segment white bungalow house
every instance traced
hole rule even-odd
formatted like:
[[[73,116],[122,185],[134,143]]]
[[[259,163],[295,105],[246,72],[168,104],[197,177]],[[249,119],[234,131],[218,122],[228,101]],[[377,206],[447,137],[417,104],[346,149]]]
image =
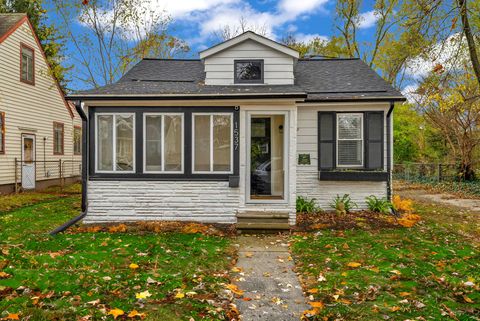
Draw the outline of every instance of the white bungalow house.
[[[46,187],[53,184],[59,184],[60,166],[66,166],[62,171],[65,176],[67,167],[69,175],[80,170],[81,162],[81,120],[74,107],[65,101],[64,94],[51,74],[44,52],[30,22],[25,14],[0,14],[0,179],[0,194],[14,191],[15,180],[19,188],[29,189]]]
[[[390,176],[392,161],[392,113],[395,102],[404,101],[404,97],[359,59],[299,59],[299,52],[250,31],[201,52],[199,60],[167,59],[143,59],[115,84],[70,95],[68,99],[73,101],[84,118],[84,131],[89,153],[84,153],[86,166],[84,205],[85,223],[151,220],[176,220],[234,224],[246,228],[284,228],[295,224],[296,216],[295,206],[297,195],[315,199],[326,210],[336,194],[349,194],[362,208],[366,196],[388,197],[391,193]]]

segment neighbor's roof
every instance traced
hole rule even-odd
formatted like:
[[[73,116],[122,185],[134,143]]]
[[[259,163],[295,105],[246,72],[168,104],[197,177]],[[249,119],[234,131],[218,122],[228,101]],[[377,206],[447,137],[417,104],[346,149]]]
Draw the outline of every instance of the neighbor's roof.
[[[3,13],[1,14],[0,15],[0,42],[1,42],[6,38],[7,38],[9,34],[17,28],[19,24],[23,23],[26,19],[26,14],[24,13]]]
[[[81,99],[96,98],[109,99],[129,97],[144,98],[199,98],[203,96],[213,98],[281,97],[304,98],[308,101],[330,101],[372,99],[395,100],[404,100],[403,96],[360,59],[302,59],[297,61],[294,69],[295,85],[205,85],[205,77],[204,66],[201,60],[144,59],[135,66],[116,83],[99,88],[78,92],[69,96],[69,99]]]

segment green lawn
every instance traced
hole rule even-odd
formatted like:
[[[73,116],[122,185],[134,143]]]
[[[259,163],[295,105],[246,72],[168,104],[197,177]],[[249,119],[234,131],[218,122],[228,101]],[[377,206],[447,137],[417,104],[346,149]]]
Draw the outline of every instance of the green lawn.
[[[0,309],[0,319],[11,314],[19,314],[21,319],[30,321],[51,320],[92,320],[114,320],[113,315],[107,314],[113,309],[121,309],[125,314],[117,317],[117,320],[133,320],[141,317],[128,318],[127,314],[134,310],[146,314],[145,320],[188,320],[192,317],[196,320],[225,320],[228,301],[219,297],[217,293],[222,293],[223,283],[228,283],[227,272],[231,259],[231,247],[227,238],[190,234],[171,233],[165,234],[145,233],[93,233],[61,234],[51,238],[46,233],[79,213],[79,196],[68,196],[54,200],[49,199],[36,204],[0,214],[0,273]]]
[[[325,230],[315,234],[292,236],[292,251],[304,284],[309,289],[313,300],[322,302],[317,316],[310,319],[315,320],[480,320],[480,252],[478,246],[462,236],[432,222],[420,224],[412,228],[386,229],[375,231],[358,230],[336,231]]]

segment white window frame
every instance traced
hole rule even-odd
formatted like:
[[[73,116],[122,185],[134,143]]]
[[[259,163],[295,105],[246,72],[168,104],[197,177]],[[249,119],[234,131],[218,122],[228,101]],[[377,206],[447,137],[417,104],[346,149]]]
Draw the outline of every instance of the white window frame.
[[[184,122],[184,113],[148,112],[150,113],[143,113],[143,173],[150,174],[184,174],[184,165],[185,161],[184,156],[185,155],[184,148],[184,133],[185,129]],[[165,116],[181,116],[181,171],[165,171],[165,157],[164,153],[165,149],[164,132],[165,129],[164,124],[164,120]],[[162,142],[161,151],[161,166],[162,170],[158,171],[151,171],[147,170],[146,159],[146,132],[147,128],[146,123],[146,116],[161,116],[161,144]]]
[[[233,130],[234,126],[233,121],[233,113],[217,112],[207,112],[205,113],[192,113],[192,147],[191,151],[192,155],[192,174],[233,174],[234,151]],[[213,116],[230,116],[230,128],[231,126],[230,135],[230,171],[213,171],[213,140]],[[210,116],[210,171],[195,171],[195,116]]]
[[[365,159],[364,151],[365,146],[364,139],[364,113],[337,113],[336,120],[336,167],[341,168],[363,168]],[[339,141],[361,141],[361,164],[347,165],[339,165]],[[339,118],[342,116],[355,116],[360,118],[360,122],[361,126],[360,131],[360,139],[339,139]]]
[[[99,113],[95,113],[95,173],[107,173],[130,174],[136,172],[136,126],[135,113],[120,113],[122,112],[114,113],[106,113],[103,112]],[[121,116],[133,116],[133,126],[132,130],[133,134],[132,140],[133,138],[133,162],[132,166],[133,170],[129,171],[122,171],[116,169],[116,135],[117,131],[116,126],[116,115]],[[112,170],[99,170],[98,167],[99,144],[98,143],[98,116],[113,116],[113,141],[112,154],[113,166]]]

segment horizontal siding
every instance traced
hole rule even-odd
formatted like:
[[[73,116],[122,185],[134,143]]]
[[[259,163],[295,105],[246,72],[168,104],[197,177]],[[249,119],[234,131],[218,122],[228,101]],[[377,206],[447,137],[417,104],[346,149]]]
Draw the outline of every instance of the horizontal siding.
[[[316,204],[325,210],[331,210],[330,204],[337,195],[349,194],[354,202],[358,204],[358,209],[365,209],[366,207],[365,198],[371,195],[374,195],[378,197],[386,197],[386,182],[373,182],[329,181],[318,181],[318,171],[301,166],[297,166],[297,195],[309,198],[315,198]]]
[[[329,205],[336,195],[350,194],[353,200],[358,204],[360,208],[365,208],[365,197],[372,195],[379,197],[386,197],[386,182],[366,182],[318,181],[318,135],[317,120],[319,111],[366,111],[381,110],[385,111],[385,117],[390,105],[383,103],[362,104],[321,104],[309,105],[305,104],[298,107],[297,116],[297,159],[299,154],[310,154],[311,165],[297,165],[297,194],[309,198],[315,198],[317,203],[324,209],[329,209]],[[386,167],[387,144],[386,143],[386,121],[384,130],[385,136],[384,154]]]
[[[0,111],[5,112],[6,120],[6,153],[0,156],[0,185],[14,183],[14,158],[21,159],[21,133],[36,134],[36,160],[80,160],[80,156],[73,156],[73,125],[81,125],[81,119],[77,116],[72,120],[45,62],[42,53],[29,29],[28,24],[25,23],[0,44],[0,104]],[[24,43],[35,49],[35,86],[30,85],[20,82],[19,78],[20,72],[20,43]],[[53,155],[53,121],[64,123],[64,156]],[[37,167],[37,180],[52,178],[47,176],[47,171]]]
[[[234,59],[264,59],[264,83],[273,85],[290,84],[294,84],[293,65],[293,58],[285,54],[251,40],[246,41],[206,58],[204,62],[206,74],[206,85],[229,85],[234,84]]]
[[[117,221],[127,222],[132,221],[148,220],[213,222],[218,223],[235,223],[240,199],[240,188],[228,188],[228,182],[209,182],[205,181],[195,182],[163,181],[89,181],[88,186],[88,214],[85,219],[85,223],[93,223]]]

